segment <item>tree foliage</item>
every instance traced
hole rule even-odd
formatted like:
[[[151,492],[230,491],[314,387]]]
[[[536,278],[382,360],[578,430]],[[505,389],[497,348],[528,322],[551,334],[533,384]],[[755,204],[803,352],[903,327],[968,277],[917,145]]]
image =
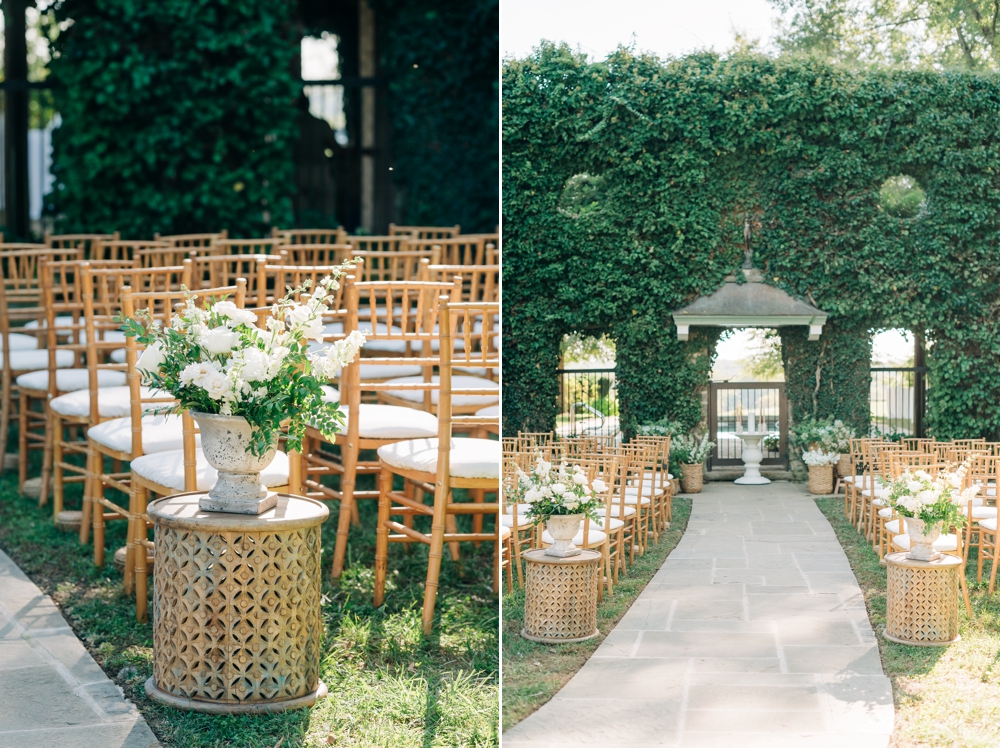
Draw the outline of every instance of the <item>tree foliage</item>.
[[[608,334],[615,339],[621,416],[626,433],[665,416],[694,426],[701,414],[698,387],[707,382],[718,331],[700,330],[687,342],[679,342],[669,313],[718,287],[743,261],[743,217],[753,215],[755,259],[767,282],[830,313],[820,342],[808,342],[805,328],[783,328],[781,345],[793,418],[833,416],[867,432],[871,329],[925,329],[930,343],[929,426],[937,436],[1000,436],[1000,131],[1000,78],[992,74],[845,68],[817,60],[702,54],[667,62],[621,50],[605,61],[591,63],[565,46],[544,45],[529,58],[504,63],[503,166],[505,247],[504,332],[504,431],[550,429],[556,414],[559,343],[565,333]],[[881,206],[880,191],[887,178],[911,174],[927,193],[922,209],[911,219],[889,215]],[[601,208],[575,217],[559,209],[565,186],[580,173],[601,178]]]
[[[903,66],[929,65],[964,68],[970,70],[995,70],[1000,68],[1000,3],[996,0],[768,0],[785,15],[776,38],[779,49],[787,53],[804,53],[839,63],[880,63]]]
[[[405,192],[406,222],[415,225],[461,225],[466,232],[493,232],[497,224],[499,149],[497,130],[499,115],[499,10],[497,0],[378,0],[375,6],[384,25],[381,67],[390,80],[388,106],[393,128],[393,149],[398,184]]]
[[[165,0],[151,4],[124,0],[77,0],[58,4],[55,18],[67,27],[56,36],[50,71],[62,124],[53,134],[53,171],[55,185],[46,209],[56,217],[57,231],[121,231],[125,237],[149,237],[155,232],[178,233],[228,229],[234,236],[261,235],[273,224],[291,224],[291,192],[294,188],[292,150],[297,133],[295,99],[299,91],[293,64],[300,44],[292,23],[295,6],[291,0]]]

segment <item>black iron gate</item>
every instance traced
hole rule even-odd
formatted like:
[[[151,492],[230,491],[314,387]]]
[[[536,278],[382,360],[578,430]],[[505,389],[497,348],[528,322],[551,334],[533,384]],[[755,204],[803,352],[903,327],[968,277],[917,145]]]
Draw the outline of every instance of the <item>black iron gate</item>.
[[[897,433],[921,437],[925,435],[926,394],[927,386],[927,367],[923,366],[913,367],[881,368],[871,368],[870,404],[872,433],[890,434]]]
[[[708,408],[709,439],[717,444],[709,459],[709,468],[742,465],[742,453],[743,443],[738,434],[749,430],[751,424],[755,430],[769,433],[762,441],[761,447],[764,457],[761,464],[772,466],[787,466],[787,405],[784,383],[744,382],[712,382],[709,387]]]
[[[560,384],[556,432],[562,436],[593,435],[610,436],[619,432],[617,393],[615,386],[615,368],[595,368],[591,369],[557,369]]]

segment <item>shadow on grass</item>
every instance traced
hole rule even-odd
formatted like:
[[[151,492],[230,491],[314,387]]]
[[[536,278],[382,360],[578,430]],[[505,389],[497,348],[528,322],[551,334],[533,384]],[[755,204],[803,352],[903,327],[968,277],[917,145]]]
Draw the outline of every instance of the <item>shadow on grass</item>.
[[[385,746],[497,746],[499,713],[498,600],[491,588],[493,563],[491,544],[464,545],[461,571],[446,559],[442,567],[434,634],[425,639],[420,628],[427,553],[425,547],[391,547],[386,605],[379,609],[372,607],[375,502],[361,502],[362,528],[352,528],[350,550],[352,564],[335,587],[328,577],[335,537],[336,515],[324,525],[323,643],[321,675],[331,694],[311,709],[271,715],[218,716],[179,711],[153,703],[144,695],[143,684],[152,673],[151,625],[136,623],[134,601],[123,593],[121,575],[110,562],[100,570],[92,564],[92,547],[79,545],[76,535],[60,532],[51,523],[51,507],[37,508],[37,501],[20,496],[10,474],[0,481],[0,547],[54,600],[100,665],[137,705],[165,747],[186,748],[294,748],[332,745]],[[123,521],[107,524],[107,559],[126,541]],[[77,505],[79,487],[72,487],[66,506]]]
[[[869,618],[877,640],[884,670],[892,683],[896,715],[893,746],[961,746],[965,748],[989,748],[1000,744],[1000,678],[996,666],[1000,659],[1000,594],[989,595],[987,589],[988,575],[981,584],[976,581],[977,548],[971,548],[966,574],[973,614],[970,618],[959,600],[959,620],[961,641],[946,647],[909,646],[888,641],[882,637],[886,616],[886,573],[870,543],[845,519],[843,497],[817,498],[816,503],[830,522],[847,556],[864,596]]]
[[[627,611],[683,535],[691,510],[691,499],[675,498],[673,502],[673,519],[671,528],[661,535],[658,544],[650,543],[645,556],[638,557],[625,575],[621,575],[612,595],[606,595],[598,606],[598,627],[600,635],[584,642],[555,645],[547,645],[530,641],[520,636],[524,615],[524,592],[520,588],[503,597],[502,653],[504,681],[503,730],[509,729],[546,703],[585,663]]]

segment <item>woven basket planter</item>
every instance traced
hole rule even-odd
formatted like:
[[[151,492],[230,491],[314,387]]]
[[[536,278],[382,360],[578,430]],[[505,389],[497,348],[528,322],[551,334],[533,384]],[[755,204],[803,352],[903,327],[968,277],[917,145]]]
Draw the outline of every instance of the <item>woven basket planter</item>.
[[[682,463],[681,468],[682,475],[681,480],[682,489],[684,493],[700,493],[703,488],[703,463],[692,464]]]
[[[846,477],[852,474],[851,456],[848,454],[841,454],[838,462],[836,466],[838,477]]]
[[[834,465],[826,465],[822,466],[808,466],[809,473],[808,486],[810,493],[817,495],[829,495],[833,493],[834,477]]]

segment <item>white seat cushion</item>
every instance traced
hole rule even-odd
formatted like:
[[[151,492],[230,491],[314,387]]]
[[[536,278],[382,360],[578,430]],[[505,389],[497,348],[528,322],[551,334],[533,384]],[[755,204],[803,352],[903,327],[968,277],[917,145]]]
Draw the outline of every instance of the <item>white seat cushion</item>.
[[[142,420],[142,450],[144,454],[183,449],[183,428],[181,415],[167,414],[144,416]],[[132,447],[132,437],[131,418],[126,417],[105,421],[88,429],[88,436],[101,445],[120,452],[129,452]],[[200,434],[195,434],[196,442],[200,441]]]
[[[131,469],[135,474],[155,483],[175,491],[184,491],[184,453],[183,449],[143,455],[131,462]],[[260,473],[261,482],[268,488],[287,485],[289,472],[289,461],[286,454],[279,451],[270,465]],[[217,470],[210,465],[199,447],[197,451],[196,472],[197,480],[196,491],[208,491],[215,485],[218,475]]]
[[[634,506],[640,504],[646,506],[651,504],[651,500],[647,495],[640,498],[634,494],[630,495],[626,494],[624,498],[624,504]],[[612,500],[613,503],[618,503],[622,500],[616,495]]]
[[[974,521],[982,520],[995,519],[997,516],[997,507],[981,506],[973,506],[971,516]],[[967,505],[964,509],[964,513],[968,515],[968,508]]]
[[[493,406],[488,406],[479,410],[475,413],[476,416],[491,417],[498,417],[501,415],[500,406],[498,405],[491,405]]]
[[[87,368],[57,369],[56,382],[57,391],[70,392],[89,388],[89,374]],[[49,373],[47,369],[20,375],[15,379],[18,386],[26,389],[47,390],[48,386]],[[120,386],[126,384],[126,372],[107,370],[97,371],[98,387]]]
[[[594,527],[593,522],[587,533],[587,547],[592,547],[602,545],[606,539],[606,534]],[[584,542],[583,522],[581,521],[581,528],[577,534],[573,538],[573,544],[583,548]],[[542,536],[542,543],[545,545],[551,545],[554,541],[548,531],[543,531]]]
[[[529,509],[530,504],[518,504],[506,507],[505,512],[507,514],[513,514],[516,508],[518,515],[526,515]]]
[[[39,339],[32,335],[28,335],[21,333],[12,332],[8,333],[9,345],[10,350],[34,350],[39,348]]]
[[[878,515],[880,518],[887,519],[891,517],[893,513],[892,509],[888,507],[880,509],[879,508]]]
[[[118,418],[130,415],[130,388],[126,386],[100,388],[98,395],[99,414],[101,418]],[[50,401],[49,406],[58,413],[65,416],[88,417],[90,413],[90,391],[85,389],[59,396]],[[149,411],[169,405],[169,403],[144,403],[144,410]],[[149,388],[143,387],[140,394],[144,398],[158,396],[155,391]]]
[[[875,495],[880,499],[887,498],[890,492],[889,489],[885,488],[876,488]],[[872,497],[872,492],[870,489],[862,490],[862,495],[866,497]]]
[[[517,523],[519,531],[523,529],[529,528],[532,526],[532,522],[524,515],[518,515]],[[503,527],[513,527],[514,519],[512,514],[504,514],[500,516],[501,526]]]
[[[500,531],[500,539],[503,541],[508,539],[511,533],[511,529],[505,526],[501,526]]]
[[[105,330],[102,335],[98,334],[98,339],[110,342],[119,342],[124,343],[126,339],[124,332],[117,330]],[[56,327],[68,327],[74,325],[73,317],[68,316],[61,316],[56,318]],[[44,322],[40,324],[38,320],[31,320],[24,325],[24,329],[37,329],[46,327]],[[75,331],[78,335],[77,340],[82,343],[86,343],[86,331],[82,328]],[[57,330],[57,334],[61,337],[68,336],[74,331],[70,330],[63,331]],[[81,317],[76,324],[81,327],[85,320]]]
[[[126,363],[126,350],[127,349],[123,348],[112,350],[109,357],[112,362],[117,363]]]
[[[992,519],[985,519],[978,523],[982,529],[984,528],[993,532],[996,532],[998,519],[994,518]]]
[[[646,498],[656,496],[659,492],[655,487],[644,481],[642,488],[642,495]],[[626,497],[638,495],[638,487],[634,486],[625,486],[625,493]]]
[[[624,526],[625,522],[619,519],[611,517],[611,518],[600,517],[592,523],[603,531],[607,531],[614,532]]]
[[[885,524],[885,528],[886,532],[892,535],[897,535],[902,533],[905,529],[905,527],[901,527],[901,521],[897,519],[889,521]]]
[[[940,552],[957,550],[957,539],[955,534],[942,534],[932,545],[933,550]],[[910,550],[911,544],[909,536],[905,534],[893,536],[893,544],[896,548],[906,551]]]
[[[450,477],[472,479],[500,479],[501,443],[493,440],[468,438],[451,438]],[[397,468],[435,474],[437,470],[438,438],[428,438],[402,441],[380,447],[378,451],[379,458],[389,465]]]
[[[340,393],[338,389],[328,385],[323,385],[322,389],[324,393],[323,399],[325,402],[336,403],[340,401]]]
[[[49,368],[49,352],[43,348],[36,350],[11,350],[11,368],[15,371],[32,371]],[[68,368],[74,365],[74,352],[67,350],[55,350],[56,368]],[[2,350],[0,350],[0,367],[4,362]]]
[[[629,517],[635,515],[636,511],[635,505],[629,506],[627,505],[623,507],[614,502],[608,510],[608,512],[612,518]]]
[[[360,407],[359,422],[359,434],[362,438],[383,439],[411,439],[432,438],[438,435],[438,419],[433,414],[407,407],[362,403]],[[341,404],[340,410],[349,415],[349,407]]]
[[[452,387],[460,389],[469,388],[497,390],[497,396],[467,395],[453,395],[452,402],[454,406],[476,405],[481,404],[485,406],[499,401],[499,384],[490,380],[474,377],[458,375],[452,377]],[[404,390],[400,391],[390,390],[389,394],[394,397],[418,403],[423,401],[425,390]],[[424,382],[422,375],[389,379],[386,384],[419,384]],[[439,389],[431,390],[431,401],[436,405],[439,401]],[[432,378],[432,384],[439,384],[439,376],[435,374]]]
[[[66,326],[70,326],[74,324],[74,320],[72,316],[57,316],[55,320],[56,327]],[[27,322],[24,326],[25,329],[39,329],[47,326],[46,320],[39,320],[35,319]],[[82,317],[80,320],[82,324]]]

